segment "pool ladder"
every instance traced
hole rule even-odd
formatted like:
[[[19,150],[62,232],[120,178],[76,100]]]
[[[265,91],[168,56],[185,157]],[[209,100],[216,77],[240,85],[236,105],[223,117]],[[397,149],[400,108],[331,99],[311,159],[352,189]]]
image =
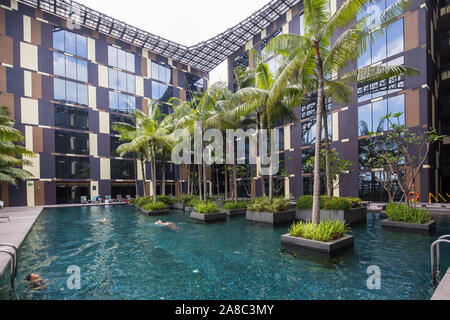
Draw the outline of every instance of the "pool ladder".
[[[14,290],[15,284],[15,280],[17,276],[18,266],[17,261],[17,257],[18,249],[16,246],[9,244],[0,243],[0,252],[8,254],[11,258],[11,269],[10,267],[11,273],[10,271],[11,279],[11,286]],[[5,247],[9,249],[1,248]]]
[[[432,276],[433,284],[435,287],[437,286],[440,273],[440,244],[442,243],[446,243],[450,244],[450,235],[444,235],[432,244],[431,249],[431,272]],[[435,266],[435,252],[436,254],[436,269]]]

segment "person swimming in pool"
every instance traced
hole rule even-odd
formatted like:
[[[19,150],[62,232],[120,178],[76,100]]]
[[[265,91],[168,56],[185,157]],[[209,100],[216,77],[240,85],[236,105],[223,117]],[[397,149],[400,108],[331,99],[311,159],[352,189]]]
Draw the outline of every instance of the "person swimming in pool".
[[[28,287],[29,289],[40,290],[44,290],[48,287],[45,286],[45,281],[41,278],[39,274],[29,274],[24,280],[29,282]]]
[[[106,218],[103,219],[98,221],[100,223],[107,223],[108,221],[108,219]]]
[[[160,220],[156,222],[155,225],[158,225],[167,227],[173,230],[178,230],[179,228],[172,223],[170,222],[164,222]]]

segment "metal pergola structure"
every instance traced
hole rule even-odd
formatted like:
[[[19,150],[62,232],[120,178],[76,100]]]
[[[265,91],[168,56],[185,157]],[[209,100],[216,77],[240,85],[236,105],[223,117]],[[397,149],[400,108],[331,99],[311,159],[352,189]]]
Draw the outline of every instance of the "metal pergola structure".
[[[163,38],[125,23],[71,0],[18,0],[21,2],[65,19],[70,19],[71,23],[92,29],[120,40],[172,59],[205,72],[209,72],[225,60],[247,42],[298,3],[301,0],[273,0],[237,25],[210,39],[190,47],[185,46]]]

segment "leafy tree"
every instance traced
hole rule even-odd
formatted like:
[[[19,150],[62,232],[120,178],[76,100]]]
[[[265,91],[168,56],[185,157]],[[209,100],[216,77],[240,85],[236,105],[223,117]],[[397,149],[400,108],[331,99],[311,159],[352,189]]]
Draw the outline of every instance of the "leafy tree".
[[[9,117],[10,115],[9,108],[6,106],[0,106],[0,182],[5,182],[12,185],[17,186],[18,181],[25,181],[32,178],[32,174],[29,172],[23,169],[23,167],[32,165],[31,161],[24,158],[30,158],[34,157],[34,153],[26,149],[22,144],[24,140],[22,133],[18,130],[14,128],[15,121]]]

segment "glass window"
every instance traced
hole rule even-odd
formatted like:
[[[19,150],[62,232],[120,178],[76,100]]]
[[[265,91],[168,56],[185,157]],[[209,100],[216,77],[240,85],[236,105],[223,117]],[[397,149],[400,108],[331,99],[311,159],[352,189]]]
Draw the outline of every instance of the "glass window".
[[[136,84],[135,76],[130,74],[127,74],[127,92],[135,94],[136,90],[135,88]]]
[[[114,47],[110,46],[108,46],[108,62],[110,66],[111,66],[117,67],[118,62],[117,59],[117,51],[118,49]]]
[[[371,46],[372,48],[372,63],[375,63],[382,60],[386,58],[386,34],[383,34],[383,35],[379,37],[375,37],[375,38]]]
[[[66,81],[66,101],[74,103],[77,103],[78,101],[78,84],[70,81]]]
[[[300,27],[299,34],[303,36],[305,35],[305,31],[304,16],[302,13],[300,16]]]
[[[61,79],[54,79],[54,99],[57,100],[66,100],[66,92],[65,81]]]
[[[73,79],[77,79],[77,59],[73,57],[67,56],[66,57],[66,77],[69,78]]]
[[[76,47],[76,35],[73,33],[69,32],[65,32],[65,49],[64,51],[75,55],[77,54]]]
[[[119,98],[119,94],[113,91],[110,91],[109,94],[109,106],[111,110],[118,110],[119,108],[119,104],[118,100]]]
[[[134,170],[134,163],[133,161],[125,160],[111,159],[111,179],[117,180],[122,179],[135,179]]]
[[[403,36],[404,32],[403,23],[403,19],[400,19],[392,24],[387,31],[387,55],[390,56],[400,53],[404,51],[404,40]]]
[[[114,89],[118,89],[118,72],[116,70],[110,69],[109,70],[109,88]]]
[[[77,54],[78,56],[86,58],[87,56],[87,38],[83,36],[79,35],[77,35]]]
[[[372,104],[373,119],[373,131],[378,132],[387,130],[386,121],[381,119],[387,115],[387,100],[382,100]]]
[[[121,142],[119,137],[111,136],[110,139],[110,156],[113,157],[120,157],[120,155],[117,151],[117,148],[126,142]],[[129,154],[125,154],[122,158],[133,158],[133,154],[131,153],[127,153]]]
[[[152,63],[152,78],[166,83],[171,83],[172,73],[171,68],[166,67],[153,62]]]
[[[122,91],[127,91],[127,74],[123,72],[117,72],[118,76],[117,88]]]
[[[55,156],[56,168],[56,178],[61,179],[90,179],[90,169],[89,158],[74,157],[60,156]]]
[[[82,133],[78,133],[63,131],[55,131],[55,153],[72,154],[89,155],[89,134]]]
[[[57,50],[64,51],[65,45],[65,34],[64,36],[65,31],[64,30],[60,30],[58,31],[54,31],[53,34],[53,48]]]
[[[395,123],[399,125],[404,125],[405,123],[405,102],[404,95],[401,95],[388,99],[388,112],[393,114],[394,115],[399,113],[403,113],[402,114],[399,118],[394,118],[392,117],[390,121]]]
[[[372,130],[372,112],[371,105],[369,104],[358,108],[359,130],[359,136],[365,136],[369,134]]]
[[[88,88],[87,86],[82,84],[78,84],[78,101],[77,101],[79,105],[83,105],[87,106],[88,104]]]
[[[54,67],[54,74],[60,76],[65,77],[65,69],[66,65],[65,60],[65,55],[63,54],[58,53],[54,53],[53,59]]]
[[[127,68],[126,52],[122,50],[117,50],[117,60],[118,62],[117,67],[121,69],[126,70]]]
[[[87,61],[81,60],[77,60],[77,74],[78,72],[77,78],[79,81],[86,82],[88,81]]]
[[[135,58],[134,54],[128,53],[126,54],[127,62],[127,71],[134,73],[135,73]]]
[[[57,127],[73,129],[82,130],[89,130],[89,114],[88,110],[83,109],[70,106],[60,105],[55,105],[54,112],[55,126]]]
[[[315,143],[316,133],[316,119],[314,119],[302,123],[302,145],[310,145]]]

